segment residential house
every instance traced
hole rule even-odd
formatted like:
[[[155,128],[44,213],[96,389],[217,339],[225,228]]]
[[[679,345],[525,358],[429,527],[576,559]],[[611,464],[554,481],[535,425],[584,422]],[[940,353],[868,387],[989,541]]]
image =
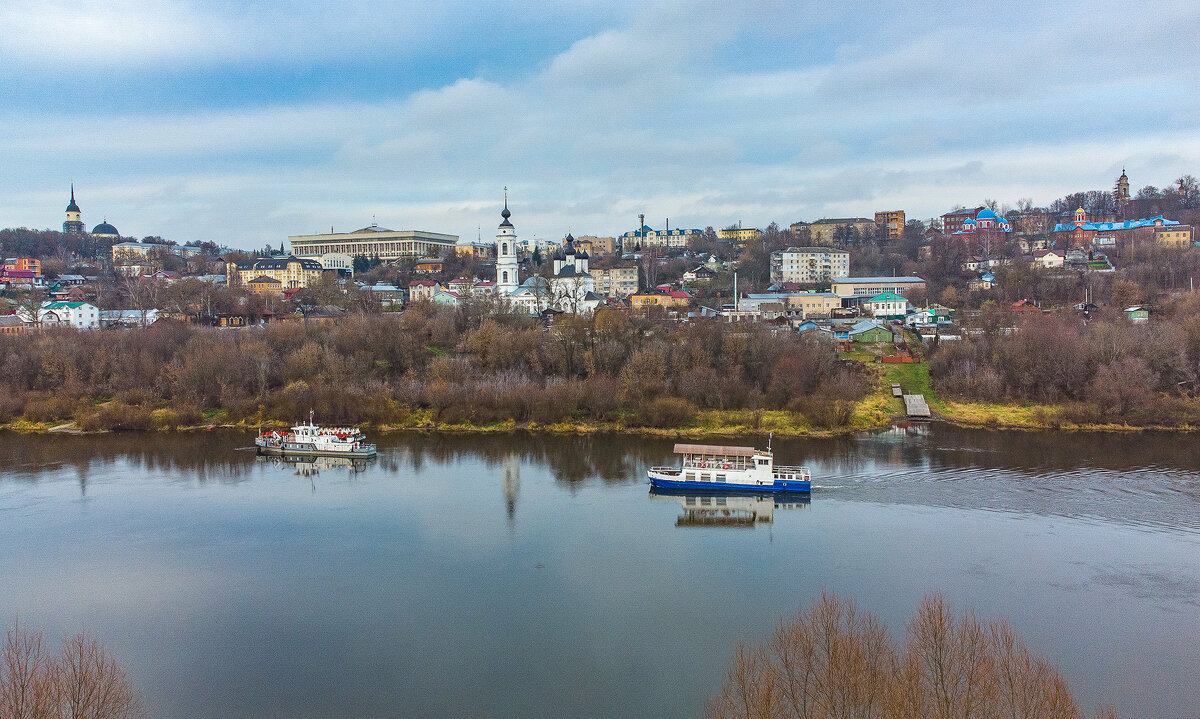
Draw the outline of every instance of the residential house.
[[[435,294],[444,290],[441,284],[434,280],[415,280],[410,282],[408,286],[409,300],[413,302],[424,300],[431,300]]]
[[[1032,256],[1031,266],[1047,269],[1062,268],[1065,262],[1065,256],[1062,251],[1051,249],[1035,251]]]
[[[43,305],[38,312],[38,321],[41,326],[67,326],[79,329],[96,329],[100,327],[99,316],[99,309],[90,303],[82,302],[51,302]]]
[[[1130,322],[1139,324],[1148,322],[1149,316],[1149,308],[1142,306],[1132,306],[1122,310],[1126,317]]]
[[[159,310],[155,309],[140,310],[134,309],[119,309],[115,310],[100,310],[100,326],[104,328],[127,328],[146,327],[155,323],[158,319]]]
[[[223,328],[234,328],[267,325],[274,319],[275,313],[268,309],[253,311],[242,305],[228,312],[219,312],[213,315],[211,319],[212,326]]]
[[[271,296],[277,296],[283,294],[283,286],[280,280],[264,275],[249,280],[246,285],[249,290],[257,294]],[[288,288],[291,289],[299,289],[297,288]]]
[[[413,272],[425,274],[433,274],[440,273],[443,268],[443,260],[439,258],[422,258],[416,261]]]
[[[861,320],[850,327],[847,333],[849,340],[855,343],[879,343],[892,342],[894,337],[892,329],[878,322],[871,320]]]
[[[675,308],[685,307],[692,301],[689,292],[676,290],[676,291],[641,292],[633,294],[630,298],[631,309],[635,312],[647,312],[652,307]]]
[[[28,332],[28,323],[18,315],[14,314],[0,315],[0,335],[13,335],[24,334]]]
[[[878,319],[902,319],[908,314],[909,304],[907,299],[893,292],[884,292],[873,297],[864,304],[872,316]]]
[[[985,272],[977,278],[968,282],[968,289],[971,291],[983,291],[991,289],[995,281],[995,275],[990,272]]]
[[[702,283],[711,281],[717,274],[705,265],[700,265],[686,272],[681,276],[684,283]]]
[[[717,236],[719,240],[737,244],[741,244],[745,242],[759,238],[762,234],[758,228],[743,228],[738,226],[722,229],[717,231]]]
[[[39,259],[28,257],[17,257],[13,258],[6,258],[3,263],[3,268],[11,270],[27,270],[33,272],[35,276],[41,276],[41,264]]]

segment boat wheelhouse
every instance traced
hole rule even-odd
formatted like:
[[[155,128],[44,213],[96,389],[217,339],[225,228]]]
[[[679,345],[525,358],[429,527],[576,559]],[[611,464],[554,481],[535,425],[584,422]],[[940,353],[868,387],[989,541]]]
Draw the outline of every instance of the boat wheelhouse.
[[[254,441],[259,454],[318,456],[370,459],[376,456],[376,446],[372,443],[368,443],[359,429],[350,427],[325,428],[313,424],[313,415],[310,411],[309,423],[293,426],[289,432],[271,431],[264,432]]]
[[[772,451],[740,446],[687,444],[676,444],[673,451],[682,458],[678,467],[652,467],[648,472],[648,478],[652,486],[665,488],[722,491],[777,492],[810,492],[812,476],[806,467],[774,465]]]

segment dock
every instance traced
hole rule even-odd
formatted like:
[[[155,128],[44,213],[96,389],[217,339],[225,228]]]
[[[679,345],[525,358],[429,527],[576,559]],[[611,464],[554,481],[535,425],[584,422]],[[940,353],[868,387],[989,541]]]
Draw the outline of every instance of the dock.
[[[897,383],[893,383],[891,386],[892,396],[898,398],[903,396],[901,385]]]
[[[931,412],[923,395],[919,394],[904,394],[902,397],[904,402],[906,415],[911,418],[932,418]]]

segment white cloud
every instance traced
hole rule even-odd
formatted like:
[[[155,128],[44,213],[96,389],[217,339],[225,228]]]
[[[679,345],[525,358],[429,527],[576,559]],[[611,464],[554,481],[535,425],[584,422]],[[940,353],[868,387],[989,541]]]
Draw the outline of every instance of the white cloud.
[[[1073,24],[1038,5],[1013,10],[1012,26],[988,28],[988,44],[957,34],[960,28],[979,28],[990,12],[979,7],[880,8],[878,20],[866,24],[845,9],[770,3],[724,6],[661,2],[636,11],[616,10],[621,22],[578,39],[528,72],[475,74],[397,99],[282,103],[197,111],[0,117],[0,183],[37,188],[0,199],[0,224],[59,224],[65,182],[75,179],[88,220],[104,214],[125,232],[260,246],[292,234],[366,225],[373,213],[381,224],[488,236],[494,232],[502,185],[512,187],[514,221],[523,236],[618,232],[631,228],[639,211],[677,226],[784,223],[826,215],[868,215],[876,209],[902,207],[921,218],[985,198],[1051,200],[1067,191],[1110,185],[1113,165],[1128,161],[1136,184],[1161,184],[1200,165],[1200,98],[1182,66],[1200,67],[1196,47],[1178,41],[1176,64],[1136,64],[1166,52],[1149,28],[1196,16],[1191,4],[1173,6],[1169,17],[1132,19],[1112,43],[1080,39]],[[123,1],[113,17],[147,8],[160,26],[188,17],[195,32],[180,33],[180,48],[210,48],[209,31],[244,44],[248,35],[228,32],[232,16],[211,17],[167,0]],[[351,45],[346,28],[358,28],[364,50],[377,47],[381,33],[359,9],[338,18],[303,5],[290,24],[326,17],[326,27],[302,29],[294,43],[301,48],[323,33],[335,56]],[[462,9],[447,6],[414,16],[433,33]],[[280,15],[282,10],[250,6],[245,16]],[[36,6],[27,2],[0,12],[14,17]],[[389,6],[378,23],[387,27],[399,11]],[[83,0],[81,17],[100,7]]]

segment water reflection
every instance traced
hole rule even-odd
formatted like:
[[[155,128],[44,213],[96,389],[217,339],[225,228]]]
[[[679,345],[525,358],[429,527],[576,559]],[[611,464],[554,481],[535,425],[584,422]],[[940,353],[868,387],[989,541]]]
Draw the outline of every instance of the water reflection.
[[[751,528],[757,525],[774,523],[774,510],[806,509],[810,503],[810,495],[805,493],[777,493],[773,495],[675,490],[652,487],[649,493],[650,499],[676,502],[682,506],[682,512],[676,519],[675,527],[726,527]]]
[[[257,462],[270,465],[275,468],[293,468],[295,476],[312,477],[320,475],[322,471],[339,470],[344,469],[349,476],[363,472],[373,463],[373,459],[304,455],[292,455],[286,454],[272,456],[260,455],[255,458]]]

